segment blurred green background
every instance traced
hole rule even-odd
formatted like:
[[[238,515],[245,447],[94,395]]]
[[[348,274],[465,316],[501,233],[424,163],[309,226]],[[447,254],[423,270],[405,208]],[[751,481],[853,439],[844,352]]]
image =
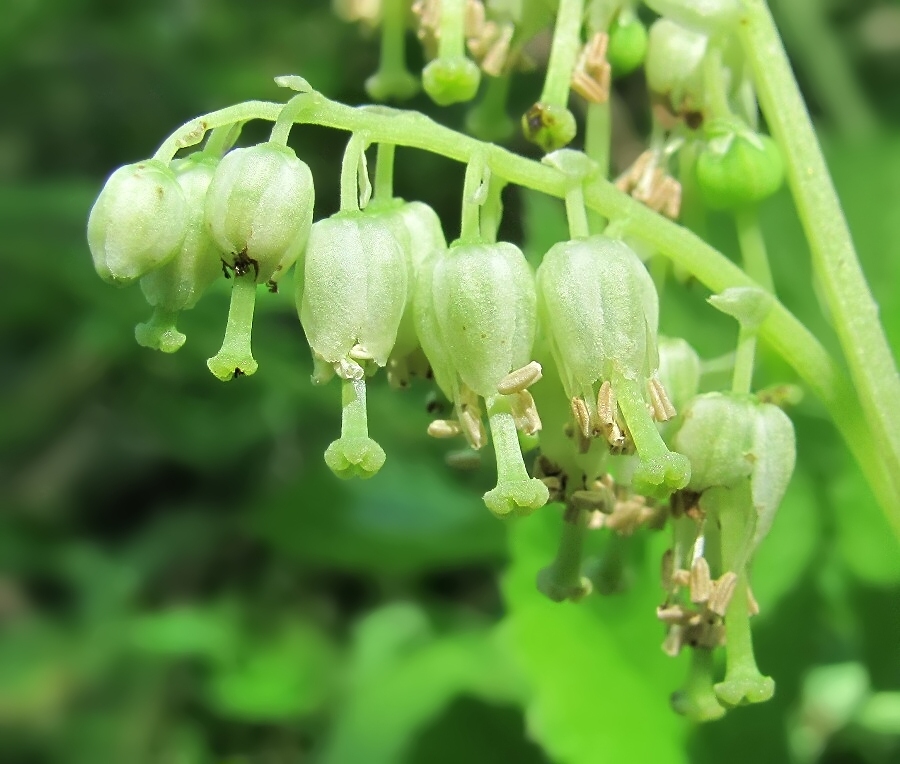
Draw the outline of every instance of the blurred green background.
[[[698,729],[672,714],[667,701],[685,674],[687,655],[672,661],[660,651],[658,562],[667,534],[591,538],[589,554],[615,592],[574,605],[545,602],[534,589],[535,573],[553,556],[560,516],[550,507],[528,520],[504,525],[490,516],[478,497],[492,482],[489,468],[461,474],[444,467],[444,444],[426,439],[428,388],[393,394],[381,382],[371,393],[371,430],[389,454],[383,473],[367,483],[340,483],[325,468],[321,453],[339,429],[339,387],[312,388],[308,353],[288,290],[260,297],[254,342],[260,373],[225,386],[204,365],[221,341],[228,299],[225,281],[180,321],[189,341],[176,357],[138,348],[131,327],[149,314],[139,289],[114,290],[95,277],[85,239],[86,215],[105,177],[117,166],[148,156],[174,127],[200,113],[249,98],[282,98],[271,77],[298,72],[328,96],[353,104],[366,101],[361,83],[377,66],[377,37],[334,17],[326,1],[3,0],[0,17],[0,761],[18,764],[207,764],[531,762],[900,762],[900,552],[855,466],[814,399],[794,409],[801,460],[786,501],[754,568],[754,588],[763,612],[754,622],[759,664],[778,681],[775,700]],[[900,346],[900,7],[876,0],[779,0],[775,9],[821,132],[836,181],[894,348]],[[762,210],[780,295],[833,348],[836,343],[814,293],[803,236],[784,192]],[[707,292],[690,284],[668,287],[663,299],[663,331],[686,336],[706,358],[731,349],[735,329],[703,302]],[[397,191],[433,204],[454,236],[463,168],[428,155],[398,151]],[[566,233],[558,203],[510,190],[503,232],[535,256]],[[298,127],[291,142],[314,170],[319,218],[336,209],[342,133]],[[615,157],[630,157],[648,118],[639,74],[620,83]],[[541,89],[535,73],[515,82],[511,112],[523,112]],[[763,353],[760,385],[793,381],[787,365]],[[736,249],[729,221],[711,217],[708,236],[727,253]],[[411,105],[461,127],[466,107],[437,111],[421,97]],[[242,141],[262,139],[266,128],[250,126]]]

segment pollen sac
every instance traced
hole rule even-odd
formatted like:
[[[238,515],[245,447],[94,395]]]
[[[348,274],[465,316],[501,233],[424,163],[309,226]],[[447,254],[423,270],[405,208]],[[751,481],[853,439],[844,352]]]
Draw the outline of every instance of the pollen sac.
[[[697,180],[705,203],[713,209],[731,210],[759,203],[773,194],[782,186],[784,179],[784,165],[779,148],[773,139],[746,128],[738,128],[725,124],[713,124],[707,132],[709,139],[697,159],[696,168]]]
[[[645,70],[649,89],[654,93],[667,99],[676,114],[702,110],[704,100],[702,62],[707,49],[708,39],[704,34],[690,30],[667,18],[660,18],[650,28]]]
[[[224,263],[238,276],[251,273],[256,283],[276,282],[295,261],[306,241],[311,226],[314,202],[313,178],[307,165],[287,146],[270,142],[231,151],[223,157],[209,187],[205,209],[206,224],[223,255]]]
[[[584,438],[604,438],[610,446],[622,447],[626,434],[641,459],[635,474],[633,487],[644,494],[663,496],[687,484],[691,468],[685,456],[668,451],[653,420],[664,421],[675,412],[657,375],[658,365],[657,331],[658,319],[658,299],[653,282],[637,255],[624,243],[601,235],[585,239],[560,243],[550,248],[536,274],[540,314],[564,387],[576,416],[576,423]]]
[[[173,352],[181,347],[186,337],[175,328],[175,319],[178,312],[192,308],[214,280],[223,274],[219,250],[204,223],[204,209],[206,193],[219,160],[199,155],[176,161],[173,165],[177,181],[184,195],[189,215],[187,233],[177,254],[164,265],[143,276],[140,282],[141,288],[148,303],[156,309],[149,322],[138,325],[135,335],[139,344],[166,352]]]
[[[657,13],[670,19],[690,29],[709,34],[726,32],[736,25],[741,10],[739,0],[645,0],[646,4]]]
[[[754,532],[748,546],[752,549],[758,545],[770,529],[776,512],[786,490],[796,462],[796,445],[793,425],[789,417],[777,406],[758,402],[754,396],[726,393],[708,393],[696,397],[683,411],[683,424],[674,437],[674,446],[691,459],[692,473],[688,489],[700,493],[716,488],[734,489],[749,479],[751,500],[755,511]]]
[[[302,262],[302,278],[298,278],[297,305],[306,336],[315,355],[326,362],[337,365],[370,360],[379,366],[385,366],[394,345],[407,302],[409,280],[409,270],[405,245],[385,215],[347,210],[313,224]]]
[[[480,399],[485,401],[497,461],[498,486],[484,495],[486,505],[497,515],[526,514],[547,502],[548,488],[540,481],[529,477],[523,462],[518,436],[518,429],[532,430],[540,424],[530,396],[523,401],[520,389],[506,396],[497,389],[510,373],[529,364],[536,328],[536,302],[532,272],[521,251],[512,244],[456,244],[427,261],[416,284],[415,315],[419,339],[441,389],[453,402],[461,429],[476,450],[486,444]]]
[[[166,263],[175,256],[187,235],[189,214],[188,205],[174,172],[164,163],[154,159],[120,167],[108,179],[90,213],[87,234],[95,268],[102,279],[115,285],[124,286]]]

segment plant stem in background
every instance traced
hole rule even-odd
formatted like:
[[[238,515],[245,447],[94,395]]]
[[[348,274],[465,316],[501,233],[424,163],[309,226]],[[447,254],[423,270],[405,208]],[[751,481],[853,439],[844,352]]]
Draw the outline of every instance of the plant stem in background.
[[[394,166],[395,148],[394,144],[382,142],[378,144],[377,152],[374,189],[374,199],[386,201],[393,197],[393,186]]]
[[[567,105],[573,71],[581,44],[581,29],[584,10],[584,0],[560,0],[546,75],[540,101],[547,105],[563,107]]]
[[[744,207],[735,211],[734,215],[742,258],[745,272],[763,288],[770,292],[774,293],[774,283],[769,262],[767,249],[759,223],[757,207]]]
[[[812,254],[814,271],[819,279],[864,412],[874,438],[872,458],[882,457],[896,488],[900,472],[900,377],[878,317],[878,309],[870,292],[855,252],[850,233],[809,116],[773,20],[764,0],[744,0],[744,9],[739,26],[744,49],[751,66],[763,111],[772,132],[782,148],[789,182]],[[894,527],[899,527],[900,503],[892,509]]]

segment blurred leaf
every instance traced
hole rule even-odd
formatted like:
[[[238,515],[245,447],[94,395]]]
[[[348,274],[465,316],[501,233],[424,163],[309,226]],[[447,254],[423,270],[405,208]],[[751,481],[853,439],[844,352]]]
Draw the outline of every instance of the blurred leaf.
[[[217,668],[208,682],[206,696],[209,704],[216,713],[226,718],[260,722],[278,722],[299,718],[319,710],[331,693],[334,676],[335,655],[325,635],[310,624],[294,621],[288,623],[270,637],[247,642],[234,662]]]
[[[130,631],[132,645],[139,651],[147,654],[170,659],[200,658],[216,662],[222,662],[233,656],[236,650],[239,637],[234,612],[225,606],[207,607],[192,605],[183,605],[156,612],[139,615],[132,620]]]
[[[468,695],[492,702],[507,703],[516,700],[520,692],[518,681],[491,633],[486,630],[470,631],[434,637],[423,642],[422,623],[410,606],[392,606],[367,617],[358,627],[351,663],[348,694],[338,712],[322,761],[326,764],[397,764],[410,747],[414,738],[458,696]],[[398,640],[389,626],[392,622],[404,637]]]
[[[624,597],[601,598],[596,594],[579,603],[553,603],[535,591],[537,571],[553,559],[561,521],[550,506],[511,527],[512,563],[504,578],[503,587],[509,614],[502,625],[511,650],[528,678],[532,692],[527,713],[529,730],[558,764],[594,764],[599,761],[687,762],[683,748],[686,725],[670,709],[668,700],[682,666],[663,655],[659,645],[664,634],[655,622],[659,550],[647,555],[639,584]]]

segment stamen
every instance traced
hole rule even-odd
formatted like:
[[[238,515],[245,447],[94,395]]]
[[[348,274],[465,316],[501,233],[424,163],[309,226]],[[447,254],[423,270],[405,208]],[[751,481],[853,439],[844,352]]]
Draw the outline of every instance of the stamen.
[[[710,611],[720,616],[724,616],[730,603],[735,591],[737,583],[737,576],[733,571],[728,571],[716,580],[707,606]]]
[[[514,396],[510,396],[510,403],[512,412],[515,419],[517,428],[529,435],[534,435],[542,429],[542,423],[536,405],[532,396],[527,390],[521,390]]]
[[[524,391],[542,378],[542,367],[537,361],[533,361],[523,367],[515,370],[506,375],[497,385],[497,392],[506,396]]]
[[[439,439],[446,439],[455,437],[462,434],[463,430],[459,422],[454,420],[434,420],[428,425],[427,434],[432,437]]]
[[[583,48],[576,62],[572,78],[572,88],[590,103],[606,103],[609,99],[611,80],[611,67],[606,58],[609,40],[608,34],[598,31]]]
[[[702,604],[707,602],[712,595],[714,590],[709,565],[704,557],[700,557],[694,560],[690,570],[689,589],[691,602],[695,604]]]
[[[608,514],[612,512],[614,507],[614,499],[608,491],[579,490],[572,493],[569,499],[572,506],[578,509],[588,511]]]
[[[573,397],[570,402],[572,412],[573,416],[582,436],[586,439],[590,439],[592,436],[591,417],[587,406],[584,400],[577,397]]]
[[[648,382],[648,390],[655,421],[660,422],[664,422],[675,417],[677,413],[669,398],[667,393],[662,383],[658,378],[654,376]]]
[[[374,356],[362,345],[357,343],[351,349],[348,354],[351,359],[358,361],[369,361],[374,360]]]

